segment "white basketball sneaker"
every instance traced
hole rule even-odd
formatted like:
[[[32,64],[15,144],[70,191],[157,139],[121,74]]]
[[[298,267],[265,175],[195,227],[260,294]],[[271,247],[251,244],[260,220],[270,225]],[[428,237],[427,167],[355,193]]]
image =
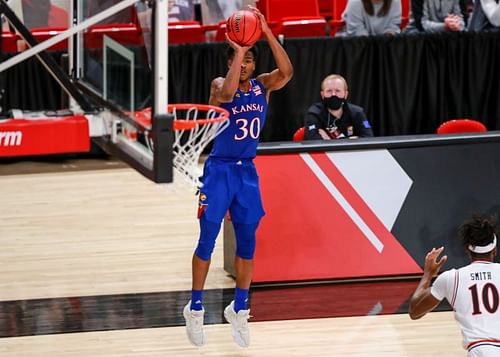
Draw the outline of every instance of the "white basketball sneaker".
[[[205,342],[205,338],[203,330],[204,314],[204,308],[200,311],[190,309],[191,302],[190,300],[184,308],[183,313],[186,323],[186,330],[189,341],[195,346],[199,347],[203,346]]]
[[[227,322],[231,323],[232,331],[232,335],[234,340],[239,346],[244,347],[248,347],[250,343],[250,338],[248,326],[248,320],[250,317],[250,310],[241,310],[236,313],[234,309],[234,300],[224,309],[224,316]]]

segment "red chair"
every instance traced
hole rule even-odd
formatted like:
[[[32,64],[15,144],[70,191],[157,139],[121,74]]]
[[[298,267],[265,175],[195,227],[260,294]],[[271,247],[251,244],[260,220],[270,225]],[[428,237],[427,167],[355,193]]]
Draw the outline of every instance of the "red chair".
[[[260,0],[256,2],[255,6],[259,9],[266,19],[267,20],[268,20],[267,13],[267,0]]]
[[[225,35],[226,31],[226,26],[227,28],[226,21],[224,20],[222,21],[220,21],[217,25],[215,39],[215,41],[223,42],[226,41]]]
[[[293,141],[302,141],[304,138],[305,133],[305,129],[304,127],[300,127],[294,134],[293,137]]]
[[[276,29],[276,33],[284,35],[286,37],[318,37],[325,36],[326,32],[326,20],[321,17],[312,16],[314,17],[287,17],[283,18],[279,24]]]
[[[320,16],[318,2],[314,0],[266,0],[266,19],[275,36],[281,34],[291,37],[304,37],[325,36],[326,21],[324,17]]]
[[[342,18],[343,13],[347,5],[347,0],[333,0],[332,10],[333,9],[332,15],[332,19],[329,23],[330,27],[330,36],[336,36],[334,35],[338,32],[337,31],[344,27],[345,24]]]
[[[30,31],[33,36],[38,43],[40,43],[53,37],[68,29],[64,27],[59,28],[32,28]],[[68,39],[61,41],[50,47],[47,49],[50,50],[59,51],[68,49]]]
[[[16,33],[8,32],[2,32],[2,52],[7,53],[17,52],[18,50],[17,43],[20,38]]]
[[[320,15],[326,18],[331,17],[333,12],[333,2],[330,0],[317,0],[318,4],[319,10]]]
[[[439,126],[437,130],[437,134],[446,134],[461,133],[482,132],[486,132],[487,130],[486,126],[482,123],[478,121],[470,119],[455,119],[443,123]]]
[[[92,26],[85,35],[85,48],[102,48],[104,35],[106,35],[123,45],[135,45],[142,46],[144,42],[142,34],[136,25],[132,23],[117,23],[113,24],[100,24]]]
[[[198,21],[181,21],[177,22],[170,22],[168,26],[169,36],[169,44],[188,43],[205,42],[205,34],[204,29]]]
[[[319,9],[317,1],[305,0],[267,0],[266,3],[267,7],[266,10],[267,20],[279,22],[282,18],[287,17],[307,17],[314,16],[321,17],[319,14]]]
[[[410,0],[401,0],[402,10],[401,29],[402,30],[406,27],[409,21],[410,4]]]

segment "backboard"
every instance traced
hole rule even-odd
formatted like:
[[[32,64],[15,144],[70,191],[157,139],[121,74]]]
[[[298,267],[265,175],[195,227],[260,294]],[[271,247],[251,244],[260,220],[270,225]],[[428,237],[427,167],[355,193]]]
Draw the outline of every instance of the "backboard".
[[[70,51],[70,63],[71,71],[79,88],[87,95],[95,100],[103,111],[95,115],[104,120],[105,134],[95,139],[101,146],[117,155],[156,182],[169,182],[173,181],[172,164],[172,118],[167,115],[168,93],[167,87],[168,49],[168,8],[167,1],[136,1],[130,0],[108,1],[79,0],[73,3],[72,15],[76,27],[85,26],[84,30],[78,32],[73,38],[73,47]],[[135,120],[135,113],[151,107],[153,120],[151,125],[145,126]]]

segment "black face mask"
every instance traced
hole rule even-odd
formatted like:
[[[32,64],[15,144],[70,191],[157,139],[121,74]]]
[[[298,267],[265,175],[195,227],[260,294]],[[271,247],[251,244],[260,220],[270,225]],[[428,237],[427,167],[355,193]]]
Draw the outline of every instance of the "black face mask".
[[[326,108],[334,110],[341,108],[345,101],[345,99],[344,98],[340,98],[334,95],[330,97],[325,97],[323,98],[323,102]]]

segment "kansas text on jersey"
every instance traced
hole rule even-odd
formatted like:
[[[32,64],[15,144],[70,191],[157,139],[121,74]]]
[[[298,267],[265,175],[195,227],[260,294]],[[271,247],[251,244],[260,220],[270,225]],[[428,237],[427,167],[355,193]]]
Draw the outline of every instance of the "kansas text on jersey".
[[[223,159],[253,159],[256,155],[256,151],[259,140],[260,133],[264,125],[267,110],[266,91],[262,83],[253,78],[250,82],[250,90],[247,92],[238,89],[235,94],[232,102],[219,105],[230,112],[230,124],[224,131],[215,138],[213,148],[210,156],[214,158]]]

